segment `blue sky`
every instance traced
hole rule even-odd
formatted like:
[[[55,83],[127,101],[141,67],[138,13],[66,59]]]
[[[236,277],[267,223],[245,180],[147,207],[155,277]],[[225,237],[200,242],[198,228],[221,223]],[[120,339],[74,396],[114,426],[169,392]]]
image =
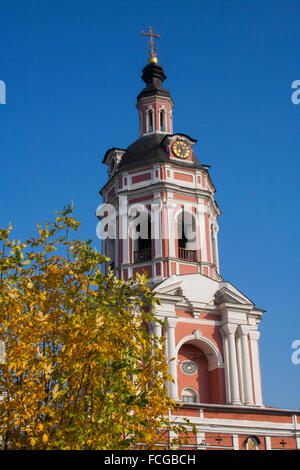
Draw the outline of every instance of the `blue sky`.
[[[261,325],[260,354],[265,405],[299,409],[300,366],[291,364],[291,342],[300,338],[298,293],[299,283],[299,179],[300,107],[291,102],[291,83],[299,78],[300,1],[235,0],[185,1],[172,0],[132,1],[68,0],[18,1],[9,0],[0,4],[0,79],[6,82],[8,104],[0,106],[1,203],[0,226],[6,226],[11,221],[15,228],[15,237],[24,239],[32,235],[36,222],[51,219],[54,212],[73,199],[77,218],[83,222],[78,236],[93,239],[97,245],[95,210],[100,201],[98,191],[106,180],[106,169],[101,163],[105,151],[112,146],[127,148],[138,136],[138,116],[135,108],[136,98],[142,87],[141,71],[147,60],[146,40],[140,33],[150,25],[163,36],[159,46],[159,59],[168,77],[165,83],[174,101],[174,132],[185,133],[198,140],[194,148],[200,161],[211,166],[211,176],[217,189],[216,198],[221,210],[219,240],[221,272],[223,276],[251,298],[259,307],[267,310]]]

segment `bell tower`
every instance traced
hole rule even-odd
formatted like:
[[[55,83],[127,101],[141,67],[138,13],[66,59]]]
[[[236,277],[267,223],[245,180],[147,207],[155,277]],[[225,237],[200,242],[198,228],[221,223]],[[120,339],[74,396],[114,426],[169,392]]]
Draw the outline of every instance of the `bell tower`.
[[[169,93],[163,86],[166,76],[155,54],[151,56],[141,75],[145,85],[137,98],[137,106],[139,120],[139,138],[125,149],[114,147],[107,150],[103,162],[108,167],[108,181],[100,191],[104,204],[101,216],[104,227],[103,232],[109,235],[103,242],[104,253],[110,258],[105,269],[112,268],[116,276],[125,280],[136,277],[137,273],[147,272],[152,287],[161,301],[156,312],[157,318],[163,320],[164,326],[159,323],[152,324],[152,334],[167,337],[167,355],[170,360],[170,372],[175,382],[168,383],[170,396],[185,403],[197,404],[202,403],[257,407],[262,406],[262,399],[258,351],[259,325],[263,311],[255,307],[254,303],[220,275],[218,244],[218,220],[220,210],[215,199],[215,189],[209,173],[209,166],[197,158],[194,148],[197,141],[185,133],[173,131],[173,101]]]
[[[103,203],[97,210],[104,253],[109,259],[104,269],[111,269],[118,278],[126,280],[144,272],[148,274],[150,286],[160,301],[155,311],[155,320],[149,324],[149,334],[165,338],[166,355],[172,380],[167,384],[169,396],[182,404],[173,414],[172,419],[183,423],[186,416],[194,423],[197,429],[196,434],[190,433],[188,448],[203,449],[271,449],[286,445],[290,448],[300,448],[299,411],[275,409],[263,405],[259,352],[260,324],[264,311],[256,307],[250,299],[231,283],[221,276],[219,264],[218,235],[218,220],[220,210],[215,199],[215,189],[199,146],[200,159],[196,155],[196,140],[187,134],[173,130],[173,100],[164,85],[166,75],[157,58],[153,41],[160,38],[149,26],[149,32],[142,32],[150,38],[150,57],[142,72],[142,79],[145,85],[137,97],[139,127],[138,138],[126,148],[112,147],[105,154],[103,162],[107,167],[107,182],[101,190]]]
[[[126,149],[112,148],[107,151],[103,161],[108,167],[108,182],[101,191],[104,202],[114,206],[116,211],[118,240],[107,239],[104,243],[105,252],[111,259],[110,263],[118,276],[127,279],[145,270],[154,282],[160,281],[174,275],[199,273],[216,280],[220,280],[217,236],[219,231],[217,221],[220,211],[214,197],[215,189],[208,171],[209,166],[199,162],[193,148],[196,140],[183,133],[172,134],[173,127],[172,110],[174,105],[170,94],[162,85],[167,76],[155,57],[151,57],[142,74],[142,78],[146,85],[137,98],[137,107],[139,118],[139,138]]]

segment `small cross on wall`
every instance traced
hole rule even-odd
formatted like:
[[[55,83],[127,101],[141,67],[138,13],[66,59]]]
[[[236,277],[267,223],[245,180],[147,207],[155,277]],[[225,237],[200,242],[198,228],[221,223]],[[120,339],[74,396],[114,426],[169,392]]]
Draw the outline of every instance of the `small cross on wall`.
[[[284,448],[287,443],[286,444],[286,440],[285,442],[283,438],[280,443],[280,445]]]

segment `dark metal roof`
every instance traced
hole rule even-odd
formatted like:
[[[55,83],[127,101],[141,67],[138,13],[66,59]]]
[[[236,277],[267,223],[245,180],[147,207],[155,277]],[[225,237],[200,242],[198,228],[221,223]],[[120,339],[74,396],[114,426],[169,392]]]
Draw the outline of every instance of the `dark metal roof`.
[[[157,133],[151,133],[141,137],[128,147],[119,164],[118,171],[129,170],[151,165],[155,163],[166,162],[172,163],[187,168],[197,168],[208,169],[207,165],[201,165],[195,154],[192,154],[193,164],[183,161],[173,161],[170,157],[163,142],[166,136],[165,134]]]
[[[109,149],[108,149],[105,154],[102,162],[103,163],[105,164],[108,156],[111,151],[124,151],[125,153],[125,149],[117,148],[118,147],[113,147]]]
[[[167,97],[171,99],[169,92],[162,86],[163,82],[167,78],[161,65],[152,63],[144,67],[143,71],[142,78],[146,85],[146,86],[140,93],[137,98],[137,102],[142,98],[150,96],[157,95]]]

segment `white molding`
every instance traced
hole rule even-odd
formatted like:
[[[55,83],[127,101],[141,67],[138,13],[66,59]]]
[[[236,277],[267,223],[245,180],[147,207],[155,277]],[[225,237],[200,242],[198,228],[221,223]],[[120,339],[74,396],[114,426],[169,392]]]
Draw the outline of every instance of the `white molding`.
[[[183,403],[187,403],[182,400],[183,391],[184,392],[186,390],[192,390],[193,393],[195,397],[195,403],[199,403],[200,401],[200,396],[198,391],[192,386],[189,386],[189,385],[185,387],[181,390],[181,393],[180,398]]]
[[[212,432],[212,428],[216,432],[228,434],[235,434],[266,435],[274,437],[295,437],[295,430],[293,424],[250,420],[241,420],[213,418],[201,418],[189,416],[190,421],[197,426],[197,428],[206,432]],[[187,416],[176,416],[177,422],[181,422],[184,423],[184,418]],[[298,428],[298,433],[300,433],[300,425]]]
[[[201,319],[197,318],[193,318],[183,317],[177,316],[180,322],[187,323],[192,323],[196,325],[204,325],[221,326],[222,324],[222,322],[221,321],[213,320]],[[202,314],[202,311],[201,312]]]
[[[204,336],[201,336],[201,338],[197,338],[193,335],[186,336],[179,341],[176,346],[176,359],[177,359],[180,348],[186,343],[192,344],[201,349],[205,353],[214,354],[207,356],[208,362],[208,370],[210,371],[216,369],[214,368],[219,368],[224,367],[223,359],[220,351],[218,348],[211,340]]]

